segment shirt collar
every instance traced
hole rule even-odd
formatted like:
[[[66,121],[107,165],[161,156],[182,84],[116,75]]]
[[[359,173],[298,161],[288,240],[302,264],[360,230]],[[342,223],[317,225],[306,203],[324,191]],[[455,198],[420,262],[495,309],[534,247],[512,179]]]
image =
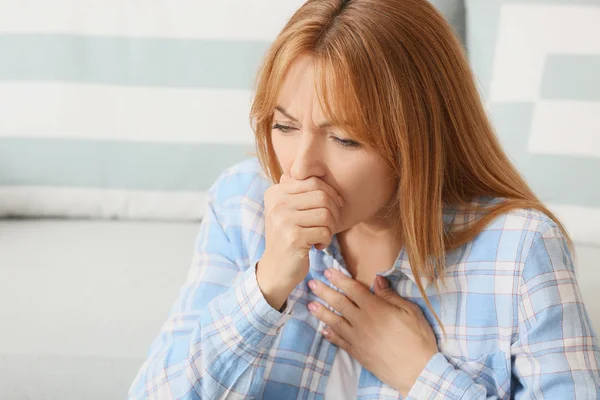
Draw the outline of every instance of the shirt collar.
[[[395,261],[394,266],[380,275],[392,280],[392,285],[403,275],[410,279],[413,283],[417,284],[416,278],[413,273],[410,264],[408,255],[405,246],[403,246],[400,251],[398,256]],[[337,234],[334,234],[331,242],[329,246],[323,250],[328,255],[334,258],[341,264],[343,263],[343,258],[341,255]],[[451,207],[448,207],[444,209],[442,218],[448,231],[455,221],[457,210]],[[426,278],[422,276],[421,281],[423,288],[426,289],[430,286],[433,286],[433,282],[428,281]]]
[[[392,285],[403,275],[404,275],[416,284],[416,279],[411,269],[406,248],[402,247],[397,258],[396,259],[392,268],[380,274],[391,280]],[[323,250],[327,255],[337,260],[339,264],[343,264],[343,258],[341,255],[337,234],[332,236],[332,240],[329,246]],[[428,287],[431,283],[427,281],[423,276],[421,281],[424,288]]]

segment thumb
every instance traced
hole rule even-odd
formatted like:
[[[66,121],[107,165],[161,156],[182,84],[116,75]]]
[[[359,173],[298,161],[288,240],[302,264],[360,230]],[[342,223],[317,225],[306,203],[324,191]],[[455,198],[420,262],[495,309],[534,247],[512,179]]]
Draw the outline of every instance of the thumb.
[[[388,301],[392,302],[394,297],[398,297],[398,295],[389,285],[388,281],[385,277],[381,276],[377,276],[376,279],[375,290],[375,294],[380,297]]]
[[[394,289],[390,287],[386,278],[382,276],[377,276],[376,280],[375,289],[375,294],[379,297],[385,300],[389,303],[395,306],[405,310],[415,305],[414,304],[400,296]]]
[[[377,275],[379,276],[376,276],[376,280],[375,285],[374,284],[376,294],[380,294],[382,295],[392,289],[389,286],[388,280],[385,277]]]

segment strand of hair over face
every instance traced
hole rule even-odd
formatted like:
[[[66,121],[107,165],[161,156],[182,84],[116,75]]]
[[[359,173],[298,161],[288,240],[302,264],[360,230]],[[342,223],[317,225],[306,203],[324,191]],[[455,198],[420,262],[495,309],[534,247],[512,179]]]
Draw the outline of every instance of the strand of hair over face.
[[[331,121],[349,121],[359,142],[365,143],[387,163],[398,180],[394,209],[397,214],[398,236],[403,242],[420,293],[442,328],[441,321],[433,309],[421,281],[421,277],[436,284],[444,282],[446,253],[471,241],[494,220],[505,213],[518,209],[528,213],[533,209],[541,211],[561,229],[569,249],[573,253],[572,241],[562,223],[536,196],[504,151],[488,117],[462,44],[447,21],[428,0],[308,0],[290,19],[269,49],[258,72],[250,117],[255,133],[259,162],[275,184],[282,172],[270,139],[274,109],[285,73],[296,58],[307,54],[313,56],[321,72],[321,88],[326,101],[322,108]],[[456,222],[446,225],[442,214],[452,210]],[[489,196],[503,201],[490,204],[478,200]]]

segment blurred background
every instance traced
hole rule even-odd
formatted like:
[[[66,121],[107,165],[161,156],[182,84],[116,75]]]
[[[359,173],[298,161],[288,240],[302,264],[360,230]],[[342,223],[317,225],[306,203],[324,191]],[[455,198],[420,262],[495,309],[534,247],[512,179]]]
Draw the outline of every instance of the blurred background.
[[[266,48],[303,0],[145,0],[0,0],[0,398],[5,399],[123,399],[187,276],[199,223],[204,210],[205,192],[222,169],[252,155],[254,141],[248,118],[253,77]],[[464,44],[484,100],[505,148],[538,195],[561,217],[576,242],[578,278],[584,299],[596,329],[600,326],[600,16],[600,0],[434,0]]]

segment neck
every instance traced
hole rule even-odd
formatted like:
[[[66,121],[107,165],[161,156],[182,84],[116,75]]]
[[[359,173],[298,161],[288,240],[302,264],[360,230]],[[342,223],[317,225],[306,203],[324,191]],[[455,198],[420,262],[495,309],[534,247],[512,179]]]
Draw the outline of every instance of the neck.
[[[388,242],[394,242],[398,240],[398,230],[394,223],[395,219],[392,214],[391,205],[387,205],[376,215],[370,219],[357,224],[345,231],[340,233],[338,236],[355,237],[359,237],[363,240],[374,243],[379,242],[387,243]]]
[[[337,236],[341,252],[349,272],[355,280],[367,277],[368,282],[376,272],[382,272],[392,268],[402,248],[402,242],[396,230],[390,227],[384,228],[380,226],[374,226],[361,223],[345,231],[339,233]]]
[[[381,225],[377,226],[362,223],[356,225],[345,231],[338,233],[337,237],[340,243],[358,245],[359,248],[366,248],[373,245],[380,247],[384,246],[398,248],[398,252],[401,248],[401,241],[398,231],[392,226],[388,226],[382,227]]]

